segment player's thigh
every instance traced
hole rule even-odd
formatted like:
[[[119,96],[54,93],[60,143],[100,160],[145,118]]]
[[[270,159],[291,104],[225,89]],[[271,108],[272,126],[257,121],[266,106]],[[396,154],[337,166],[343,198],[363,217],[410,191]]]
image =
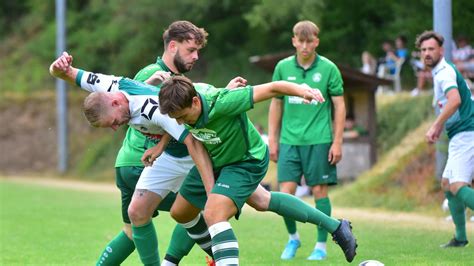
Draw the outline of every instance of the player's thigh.
[[[279,151],[279,155],[277,165],[277,174],[279,183],[288,182],[294,182],[299,184],[303,173],[301,162],[300,154],[296,145],[280,144]]]
[[[319,144],[304,146],[299,147],[300,154],[304,177],[307,185],[309,186],[326,185],[333,185],[337,184],[337,173],[336,166],[331,164],[328,160],[328,156],[331,145],[331,143],[327,143],[323,144]]]
[[[144,167],[138,166],[126,166],[122,167],[115,167],[116,173],[116,184],[119,189],[121,193],[121,200],[122,218],[124,223],[128,224],[130,223],[130,219],[128,215],[128,208],[132,199],[136,184],[138,181],[141,173]]]
[[[216,183],[212,190],[213,193],[222,195],[230,199],[234,202],[237,211],[236,215],[237,219],[241,212],[242,207],[256,189],[264,177],[267,171],[269,161],[268,152],[263,160],[250,160],[229,165],[222,168],[218,173]]]
[[[448,159],[445,168],[443,172],[443,178],[448,178],[450,184],[457,182],[471,183],[473,178],[474,170],[474,131],[469,131],[467,132],[461,132],[457,134],[451,139],[449,143],[448,154]]]

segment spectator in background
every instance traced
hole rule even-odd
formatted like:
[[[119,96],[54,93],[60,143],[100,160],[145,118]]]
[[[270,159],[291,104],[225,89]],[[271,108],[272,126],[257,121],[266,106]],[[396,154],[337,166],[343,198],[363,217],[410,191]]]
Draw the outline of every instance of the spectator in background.
[[[348,139],[353,139],[357,138],[361,136],[367,135],[367,130],[360,126],[356,124],[354,115],[350,113],[346,116],[345,122],[343,136],[343,138]]]
[[[456,45],[457,47],[453,49],[452,54],[452,60],[456,65],[459,63],[467,62],[472,56],[472,48],[466,36],[459,36],[456,41]]]
[[[397,58],[394,60],[398,61],[403,60],[402,63],[406,61],[407,60],[409,55],[408,50],[406,46],[407,40],[406,36],[402,35],[400,35],[395,39],[395,43],[396,49],[395,54]]]

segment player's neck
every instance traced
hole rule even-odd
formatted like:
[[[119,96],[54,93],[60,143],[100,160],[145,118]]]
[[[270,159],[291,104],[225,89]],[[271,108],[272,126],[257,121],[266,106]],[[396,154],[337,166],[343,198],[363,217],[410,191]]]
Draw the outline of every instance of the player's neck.
[[[300,66],[304,69],[308,69],[314,62],[316,59],[316,52],[309,56],[311,57],[305,58],[302,56],[298,56],[297,54],[297,61]]]
[[[164,63],[172,72],[176,74],[180,74],[180,72],[179,72],[174,64],[173,59],[173,57],[165,51],[163,54],[162,59]]]

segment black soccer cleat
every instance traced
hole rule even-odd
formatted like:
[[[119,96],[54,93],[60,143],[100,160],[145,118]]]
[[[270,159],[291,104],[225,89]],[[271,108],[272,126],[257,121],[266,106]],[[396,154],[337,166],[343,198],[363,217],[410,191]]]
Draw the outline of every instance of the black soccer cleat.
[[[446,248],[459,247],[463,247],[467,246],[469,242],[467,241],[463,241],[457,240],[454,236],[448,243],[440,245],[441,248]]]
[[[333,239],[341,248],[344,253],[345,257],[348,262],[352,262],[354,258],[356,255],[357,241],[352,232],[352,227],[350,222],[346,220],[342,219],[341,223],[337,229],[332,233]]]

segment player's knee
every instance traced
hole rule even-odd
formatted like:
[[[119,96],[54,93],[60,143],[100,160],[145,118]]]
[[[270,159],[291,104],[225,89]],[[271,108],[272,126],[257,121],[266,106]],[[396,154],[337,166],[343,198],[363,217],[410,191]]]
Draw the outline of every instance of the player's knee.
[[[173,204],[173,206],[170,211],[170,215],[176,222],[180,223],[184,223],[189,222],[188,220],[182,211],[178,208],[176,208]]]
[[[151,217],[146,213],[146,211],[140,208],[138,208],[132,205],[130,205],[128,209],[128,214],[132,224],[136,225],[140,225],[144,224],[149,221]]]

